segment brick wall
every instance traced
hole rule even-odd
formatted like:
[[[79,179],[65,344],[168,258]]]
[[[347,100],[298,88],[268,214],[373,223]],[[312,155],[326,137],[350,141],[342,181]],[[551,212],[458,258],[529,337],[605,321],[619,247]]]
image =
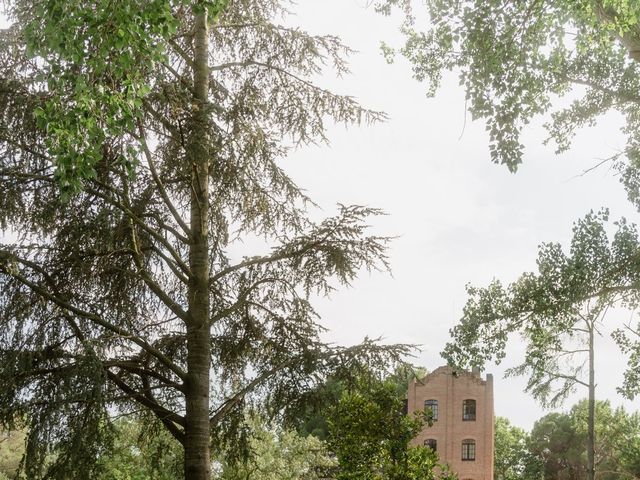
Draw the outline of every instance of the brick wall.
[[[414,380],[410,383],[407,400],[409,412],[424,409],[425,400],[436,400],[438,404],[438,419],[430,426],[426,426],[412,442],[416,445],[423,445],[426,439],[436,440],[437,445],[436,449],[441,461],[449,464],[461,480],[493,480],[494,419],[493,398],[493,377],[489,374],[483,380],[478,372],[455,372],[449,367],[440,367],[420,380]],[[463,460],[463,444],[465,440],[474,442],[476,457],[472,460]],[[467,420],[463,419],[463,404],[465,400],[475,400],[475,420],[471,420],[471,415],[467,415]],[[467,447],[466,453],[469,454],[472,447]]]

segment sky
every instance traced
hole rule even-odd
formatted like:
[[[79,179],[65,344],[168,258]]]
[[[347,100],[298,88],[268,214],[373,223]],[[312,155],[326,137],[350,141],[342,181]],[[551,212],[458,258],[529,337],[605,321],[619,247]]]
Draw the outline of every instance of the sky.
[[[365,335],[384,338],[385,342],[419,343],[422,351],[411,361],[432,370],[443,364],[439,354],[449,338],[449,330],[459,321],[466,298],[465,284],[483,286],[495,278],[508,282],[535,268],[537,249],[542,242],[560,242],[566,245],[571,236],[572,223],[592,210],[609,207],[612,219],[623,217],[637,223],[638,212],[630,205],[615,173],[605,166],[584,175],[585,171],[624,146],[620,118],[610,114],[595,127],[580,131],[570,152],[557,157],[552,146],[545,146],[544,118],[530,126],[524,134],[525,160],[516,175],[489,160],[488,139],[482,122],[473,122],[465,112],[464,94],[454,73],[446,76],[436,98],[427,98],[425,86],[412,79],[409,65],[400,58],[388,66],[380,52],[380,41],[399,45],[398,18],[386,18],[375,13],[366,0],[299,1],[286,21],[316,34],[335,34],[358,53],[350,57],[351,74],[339,79],[330,71],[315,79],[321,86],[356,97],[363,106],[386,112],[390,119],[382,124],[354,127],[334,126],[329,129],[330,145],[301,148],[283,162],[285,168],[321,207],[324,215],[334,214],[336,202],[380,207],[389,215],[372,221],[373,232],[396,236],[390,251],[392,274],[363,272],[350,288],[344,288],[316,304],[329,331],[326,338],[342,345],[360,342]],[[500,365],[487,365],[486,372],[494,375],[495,413],[528,430],[545,411],[523,392],[524,379],[502,379],[504,370],[522,358],[522,344],[511,342],[506,360]],[[606,333],[596,342],[597,395],[632,410],[640,410],[640,402],[623,401],[614,388],[620,384],[626,363]],[[612,323],[631,318],[631,312],[613,312]],[[576,400],[586,397],[586,391],[578,391],[561,409],[568,409]]]

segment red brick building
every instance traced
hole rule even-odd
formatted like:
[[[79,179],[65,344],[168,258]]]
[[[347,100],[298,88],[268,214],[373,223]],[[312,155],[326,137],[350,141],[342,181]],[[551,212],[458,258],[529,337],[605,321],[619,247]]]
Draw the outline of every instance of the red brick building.
[[[409,412],[426,409],[432,412],[434,425],[425,427],[413,441],[414,445],[427,445],[437,451],[441,462],[449,464],[453,471],[457,473],[460,480],[493,480],[494,426],[493,378],[491,374],[486,374],[486,379],[482,379],[479,371],[469,372],[457,372],[446,366],[437,369],[422,379],[412,381],[409,386],[407,402]]]

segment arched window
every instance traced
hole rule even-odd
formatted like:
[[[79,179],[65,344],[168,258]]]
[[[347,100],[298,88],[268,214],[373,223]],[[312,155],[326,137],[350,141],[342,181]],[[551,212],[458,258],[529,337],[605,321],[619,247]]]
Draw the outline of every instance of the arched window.
[[[434,422],[438,420],[438,401],[434,399],[427,399],[429,400],[425,400],[424,405],[425,413],[429,413],[431,414],[431,418]]]
[[[475,440],[471,439],[465,439],[462,443],[462,461],[474,461],[476,453],[476,445]]]
[[[463,421],[476,421],[476,400],[472,399],[467,399],[463,401],[463,412],[462,417]]]
[[[437,440],[435,439],[428,439],[424,441],[424,446],[429,448],[435,452],[437,451]]]

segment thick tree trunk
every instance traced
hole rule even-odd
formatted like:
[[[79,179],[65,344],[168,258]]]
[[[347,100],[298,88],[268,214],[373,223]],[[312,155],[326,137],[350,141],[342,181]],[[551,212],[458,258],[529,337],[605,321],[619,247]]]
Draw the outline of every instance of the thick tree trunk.
[[[192,105],[192,124],[190,129],[187,150],[187,158],[192,168],[190,216],[191,241],[189,253],[189,265],[192,272],[188,292],[189,317],[187,327],[187,373],[186,388],[185,469],[185,478],[189,480],[210,480],[211,472],[209,412],[210,339],[209,330],[209,243],[208,230],[209,216],[208,125],[207,112],[208,80],[209,73],[208,62],[208,23],[206,11],[196,13],[194,44],[195,55],[193,71],[194,91],[194,101]]]
[[[587,451],[587,459],[588,463],[587,468],[587,480],[595,480],[595,465],[594,461],[595,445],[595,379],[594,356],[594,337],[595,321],[591,321],[589,327],[589,380],[588,409],[588,428]]]

